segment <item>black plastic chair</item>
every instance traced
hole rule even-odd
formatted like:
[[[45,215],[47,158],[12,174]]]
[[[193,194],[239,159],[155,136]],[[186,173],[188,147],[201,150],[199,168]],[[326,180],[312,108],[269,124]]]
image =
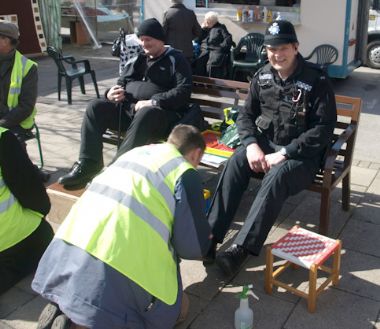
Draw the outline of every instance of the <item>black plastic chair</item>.
[[[91,69],[90,64],[88,60],[77,60],[72,56],[64,56],[61,50],[54,47],[49,46],[47,49],[49,56],[53,58],[58,68],[58,100],[62,99],[61,98],[61,80],[63,76],[66,82],[66,86],[67,94],[68,104],[72,104],[72,81],[77,78],[78,78],[82,94],[85,94],[84,74],[90,74],[94,85],[97,97],[100,98],[96,78],[95,71]]]
[[[334,46],[327,44],[323,44],[318,46],[307,56],[304,59],[319,65],[323,70],[327,70],[328,66],[336,61],[338,57],[338,51]]]
[[[237,71],[243,71],[253,73],[262,66],[266,62],[263,58],[263,49],[264,35],[259,33],[250,33],[241,38],[241,39],[236,47],[231,49],[231,63],[232,67],[231,72],[231,77],[234,81]]]

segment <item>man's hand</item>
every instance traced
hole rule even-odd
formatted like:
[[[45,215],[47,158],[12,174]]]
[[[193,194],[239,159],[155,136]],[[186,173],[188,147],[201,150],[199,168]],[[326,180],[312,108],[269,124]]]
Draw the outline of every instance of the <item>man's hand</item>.
[[[107,99],[114,102],[118,103],[124,101],[125,97],[124,90],[124,88],[118,85],[114,85],[108,92],[107,95]]]
[[[134,108],[136,112],[143,108],[144,107],[154,106],[153,105],[153,101],[151,100],[142,100],[138,101],[135,105],[135,108]]]
[[[274,152],[276,153],[273,153],[265,155],[266,162],[269,167],[269,170],[273,166],[282,162],[286,160],[286,157],[279,152]]]
[[[248,145],[248,146],[246,150],[246,154],[249,165],[251,169],[252,170],[257,173],[262,172],[266,173],[269,169],[264,152],[261,149],[256,143],[255,143]]]

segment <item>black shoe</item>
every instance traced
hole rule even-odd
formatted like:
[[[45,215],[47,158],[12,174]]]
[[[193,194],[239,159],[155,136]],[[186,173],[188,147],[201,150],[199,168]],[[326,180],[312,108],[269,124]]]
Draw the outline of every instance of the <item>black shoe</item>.
[[[247,257],[248,257],[249,253],[244,247],[235,244],[230,247],[224,252],[220,253],[216,258],[216,262],[218,266],[222,269],[225,274],[229,276],[237,272]]]
[[[68,187],[73,186],[84,186],[95,177],[98,172],[102,169],[102,166],[92,161],[85,160],[81,161],[75,162],[71,169],[69,173],[63,176],[58,179],[58,183]]]
[[[62,313],[57,305],[53,303],[48,303],[45,307],[40,315],[38,320],[38,324],[36,329],[50,329],[56,317],[57,317]]]
[[[206,266],[213,264],[215,261],[216,256],[216,252],[217,242],[212,241],[211,245],[208,252],[207,253],[203,258],[203,265]]]
[[[64,314],[62,314],[55,318],[55,319],[51,327],[51,329],[69,329],[71,326],[71,320]]]

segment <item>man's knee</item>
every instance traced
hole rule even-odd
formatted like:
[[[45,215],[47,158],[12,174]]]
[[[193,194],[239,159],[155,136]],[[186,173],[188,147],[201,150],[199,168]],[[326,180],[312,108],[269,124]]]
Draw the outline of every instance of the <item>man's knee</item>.
[[[95,99],[89,102],[86,108],[86,116],[89,117],[98,117],[98,116],[103,114],[103,112],[107,110],[110,106],[113,106],[114,104],[107,100],[103,99]]]
[[[145,128],[152,127],[157,127],[158,123],[161,127],[162,126],[166,125],[166,117],[164,111],[155,107],[149,106],[143,108],[136,112],[134,117],[133,120],[134,124],[143,124]]]

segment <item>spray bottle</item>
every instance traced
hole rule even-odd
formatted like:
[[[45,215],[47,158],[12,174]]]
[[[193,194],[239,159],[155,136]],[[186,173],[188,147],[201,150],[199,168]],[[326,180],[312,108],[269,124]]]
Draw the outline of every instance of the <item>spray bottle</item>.
[[[235,311],[235,329],[252,329],[253,327],[253,310],[249,307],[248,298],[249,294],[258,300],[260,299],[254,294],[252,290],[253,286],[252,284],[248,285],[244,285],[243,288],[242,292],[238,294],[238,298],[240,299],[240,304],[239,308]]]

